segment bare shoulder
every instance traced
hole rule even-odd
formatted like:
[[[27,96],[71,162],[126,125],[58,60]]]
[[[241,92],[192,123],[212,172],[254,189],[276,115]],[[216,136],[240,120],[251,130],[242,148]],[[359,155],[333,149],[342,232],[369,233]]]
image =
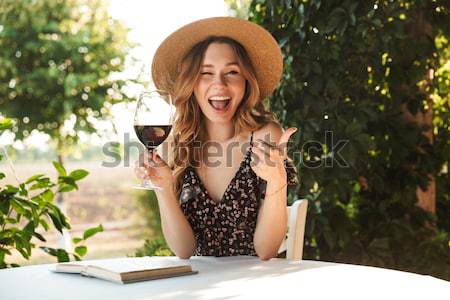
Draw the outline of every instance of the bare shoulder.
[[[260,139],[267,141],[274,142],[278,142],[283,132],[282,128],[280,124],[276,122],[269,122],[261,128],[254,132],[254,136],[255,140]]]

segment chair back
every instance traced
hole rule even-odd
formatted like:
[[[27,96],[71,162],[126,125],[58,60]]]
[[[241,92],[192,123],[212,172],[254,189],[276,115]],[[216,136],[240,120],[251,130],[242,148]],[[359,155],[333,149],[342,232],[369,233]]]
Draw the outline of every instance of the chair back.
[[[304,235],[306,220],[308,202],[305,198],[300,200],[296,200],[292,205],[287,207],[288,217],[288,228],[286,237],[279,249],[278,254],[286,250],[286,258],[293,260],[301,260],[303,255]]]

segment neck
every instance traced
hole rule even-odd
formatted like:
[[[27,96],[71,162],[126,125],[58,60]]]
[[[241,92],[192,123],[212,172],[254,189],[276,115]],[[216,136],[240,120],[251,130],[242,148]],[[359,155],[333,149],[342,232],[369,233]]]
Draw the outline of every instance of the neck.
[[[234,127],[232,123],[213,123],[208,120],[206,120],[206,125],[207,137],[209,141],[222,142],[229,140],[234,137],[235,133],[234,131]]]

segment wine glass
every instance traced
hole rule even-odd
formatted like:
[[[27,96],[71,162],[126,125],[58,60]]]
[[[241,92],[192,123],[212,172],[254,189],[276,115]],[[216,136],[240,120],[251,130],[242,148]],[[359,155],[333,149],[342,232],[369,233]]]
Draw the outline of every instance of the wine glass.
[[[134,130],[140,142],[145,146],[149,153],[149,155],[153,155],[153,151],[156,151],[156,148],[166,140],[171,130],[172,126],[174,111],[172,104],[172,98],[168,92],[160,90],[155,90],[147,92],[143,92],[140,96],[137,103],[134,119]],[[151,190],[154,189],[163,189],[155,185],[149,179],[144,179],[141,185],[133,187],[139,189]]]

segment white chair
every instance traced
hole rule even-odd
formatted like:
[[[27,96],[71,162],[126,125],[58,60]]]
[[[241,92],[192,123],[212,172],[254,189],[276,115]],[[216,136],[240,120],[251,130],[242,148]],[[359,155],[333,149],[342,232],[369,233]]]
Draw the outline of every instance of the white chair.
[[[305,228],[306,219],[308,202],[305,198],[301,200],[296,200],[292,205],[287,207],[288,215],[288,228],[286,237],[279,248],[278,253],[286,251],[286,259],[297,260],[301,260],[303,255],[304,234]]]

